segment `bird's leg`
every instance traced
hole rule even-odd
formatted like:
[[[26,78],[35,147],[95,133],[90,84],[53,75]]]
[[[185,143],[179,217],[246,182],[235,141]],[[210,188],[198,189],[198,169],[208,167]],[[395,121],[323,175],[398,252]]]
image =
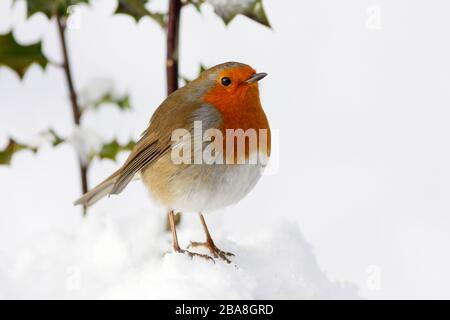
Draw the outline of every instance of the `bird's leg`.
[[[173,250],[178,253],[188,254],[191,258],[195,256],[201,257],[214,262],[213,258],[207,255],[203,254],[194,253],[187,250],[183,250],[179,245],[176,228],[175,221],[175,215],[173,210],[172,209],[169,213],[169,222],[171,230],[172,236],[172,242]]]
[[[211,253],[215,258],[220,258],[224,260],[229,263],[231,263],[231,261],[228,257],[234,256],[234,254],[227,252],[225,252],[216,247],[216,246],[210,234],[203,215],[200,212],[199,215],[206,237],[206,241],[204,242],[195,242],[191,241],[189,246],[188,247],[188,248],[193,247],[191,248],[200,247],[206,247]]]
[[[172,242],[173,250],[176,252],[181,252],[181,249],[179,245],[178,240],[175,222],[175,215],[172,209],[169,213],[169,222],[172,235]]]

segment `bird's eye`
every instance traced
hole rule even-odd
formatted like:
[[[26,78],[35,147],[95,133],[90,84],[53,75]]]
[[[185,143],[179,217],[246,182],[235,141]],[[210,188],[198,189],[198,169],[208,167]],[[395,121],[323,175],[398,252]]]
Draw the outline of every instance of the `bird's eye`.
[[[221,77],[221,84],[225,86],[229,86],[231,83],[231,79],[227,77],[223,77],[222,79]]]

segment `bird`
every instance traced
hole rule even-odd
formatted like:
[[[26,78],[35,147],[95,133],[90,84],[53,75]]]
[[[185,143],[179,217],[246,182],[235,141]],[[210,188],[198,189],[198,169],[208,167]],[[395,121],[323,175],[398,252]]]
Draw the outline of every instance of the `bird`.
[[[230,263],[234,254],[223,251],[216,246],[206,224],[204,214],[218,210],[239,202],[252,190],[262,175],[270,156],[271,138],[269,122],[261,104],[258,83],[267,73],[258,73],[247,64],[236,62],[225,62],[203,71],[198,77],[172,93],[163,101],[153,114],[146,129],[122,166],[109,177],[75,201],[75,205],[90,206],[105,196],[121,193],[131,180],[139,177],[147,188],[152,199],[167,210],[172,237],[172,247],[174,252],[211,259],[218,258]],[[191,241],[187,249],[182,249],[178,240],[175,221],[176,213],[193,212],[198,214],[204,231],[206,240],[202,242]],[[194,249],[198,247],[204,247],[209,250],[210,255],[196,253]],[[209,145],[209,159],[194,159],[198,154],[203,155]],[[175,139],[173,134],[181,131],[181,138]]]

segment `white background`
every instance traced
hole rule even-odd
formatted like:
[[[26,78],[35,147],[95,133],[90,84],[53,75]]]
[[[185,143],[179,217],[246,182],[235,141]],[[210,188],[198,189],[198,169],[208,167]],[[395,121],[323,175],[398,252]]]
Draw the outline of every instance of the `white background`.
[[[352,281],[358,284],[362,295],[369,298],[449,298],[450,271],[450,153],[448,145],[450,130],[450,3],[445,0],[424,1],[334,0],[286,1],[266,0],[264,5],[274,30],[260,26],[244,17],[238,17],[226,28],[210,7],[205,5],[202,16],[191,7],[183,9],[181,28],[181,74],[195,77],[200,62],[208,66],[231,60],[243,62],[269,74],[261,83],[262,101],[272,128],[279,131],[279,140],[275,142],[279,160],[278,172],[264,177],[250,195],[240,203],[208,217],[213,225],[227,226],[227,236],[269,226],[276,221],[288,219],[299,224],[305,237],[314,249],[321,267],[331,278]],[[123,113],[110,106],[85,115],[84,125],[107,138],[117,137],[124,142],[143,131],[150,116],[165,96],[164,53],[165,35],[156,23],[144,17],[138,25],[128,16],[112,16],[116,1],[97,0],[92,7],[82,6],[79,11],[79,28],[68,31],[68,38],[76,86],[81,90],[94,78],[113,78],[118,91],[130,92],[133,111]],[[0,250],[10,254],[33,235],[61,229],[71,230],[83,222],[78,208],[71,206],[79,191],[78,172],[73,149],[68,145],[54,149],[47,147],[34,156],[27,152],[17,155],[10,167],[0,167]],[[72,133],[71,113],[63,75],[57,67],[49,66],[45,71],[34,65],[22,81],[10,70],[0,67],[0,146],[6,145],[8,135],[27,141],[40,131],[52,127],[65,137]],[[13,27],[15,35],[22,45],[43,39],[44,51],[53,61],[61,61],[55,24],[39,14],[24,22],[23,2],[11,10],[12,0],[0,0],[0,33],[6,33]],[[163,214],[162,209],[151,205],[141,184],[133,183],[121,196],[101,201],[95,211],[124,212],[145,208],[149,214]],[[98,182],[119,165],[126,155],[122,154],[118,162],[95,161],[90,176],[91,185]],[[380,276],[380,287],[366,285],[374,271]],[[195,218],[187,216],[182,227],[200,227]],[[154,1],[151,7],[166,10],[165,1]]]

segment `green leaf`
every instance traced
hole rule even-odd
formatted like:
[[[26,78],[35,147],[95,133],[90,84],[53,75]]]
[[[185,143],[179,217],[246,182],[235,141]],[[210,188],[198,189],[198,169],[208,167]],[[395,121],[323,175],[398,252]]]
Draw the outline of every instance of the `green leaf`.
[[[201,75],[200,74],[206,70],[207,70],[207,67],[205,65],[201,64],[200,64],[198,73],[197,77]],[[190,79],[186,77],[180,76],[181,77],[179,78],[183,80],[185,84],[187,84],[193,80],[194,79]]]
[[[27,6],[27,17],[29,17],[35,14],[36,13],[40,12],[44,14],[49,18],[54,15],[57,11],[58,7],[60,3],[60,0],[26,0]]]
[[[102,104],[110,103],[115,104],[122,110],[127,110],[131,109],[131,106],[129,101],[129,97],[128,95],[123,97],[115,97],[110,93],[106,93],[106,94],[92,105],[90,107],[94,109],[98,109]]]
[[[117,100],[116,99],[116,104],[118,105],[120,109],[124,110],[128,110],[132,108],[131,107],[129,100],[129,96],[125,96],[124,98]]]
[[[36,152],[37,148],[28,146],[17,142],[14,139],[10,138],[6,147],[2,150],[0,150],[0,165],[9,165],[11,162],[12,158],[15,153],[20,151],[23,150],[31,150],[32,152]]]
[[[263,6],[262,1],[263,0],[259,0],[255,1],[250,9],[242,14],[255,21],[269,28],[271,28],[271,26],[268,19]]]
[[[204,0],[186,0],[186,4],[189,4],[193,5],[198,12],[201,13],[201,5],[206,1]]]
[[[203,72],[207,70],[207,67],[201,63],[199,67],[199,70],[198,75],[199,75]]]
[[[62,143],[66,141],[66,140],[58,135],[54,130],[50,128],[46,133],[48,133],[50,136],[51,142],[54,147],[55,147]],[[45,134],[44,132],[43,134]]]
[[[14,154],[20,151],[24,150],[28,150],[36,153],[41,146],[43,144],[47,142],[53,144],[51,145],[55,147],[62,143],[63,143],[67,140],[57,134],[52,128],[47,130],[39,133],[37,139],[38,143],[26,144],[18,142],[12,138],[10,138],[6,146],[2,151],[0,148],[0,165],[9,165]]]
[[[114,105],[120,109],[125,111],[131,109],[130,99],[128,94],[122,92],[118,92],[115,88],[114,81],[108,78],[94,78],[89,81],[82,90],[79,91],[78,96],[78,102],[81,107],[83,112],[87,110],[97,110],[105,104]]]
[[[222,0],[207,0],[214,8],[215,13],[223,20],[226,25],[230,23],[236,16],[240,14],[246,16],[251,19],[267,27],[271,28],[269,21],[266,14],[261,0],[254,0],[230,1],[226,2]]]
[[[114,140],[102,146],[102,148],[97,156],[101,159],[110,159],[114,161],[115,161],[118,154],[119,153],[123,151],[131,151],[134,147],[136,143],[135,142],[131,140],[126,144],[122,145],[117,142],[118,141],[114,139]]]
[[[118,6],[115,13],[119,13],[126,14],[131,16],[138,22],[143,16],[148,16],[158,23],[164,29],[166,25],[166,18],[164,14],[151,12],[144,6],[149,0],[118,0]]]
[[[29,17],[36,13],[40,12],[44,14],[49,18],[53,17],[58,12],[65,17],[69,14],[68,9],[70,6],[82,3],[88,3],[88,0],[26,0],[27,6],[27,16]]]
[[[43,68],[45,68],[48,62],[47,58],[43,55],[42,50],[42,46],[41,41],[35,44],[23,46],[17,43],[12,34],[12,32],[4,35],[0,35],[0,66],[6,66],[12,69],[22,78],[28,68],[31,64],[35,63],[39,64]]]

